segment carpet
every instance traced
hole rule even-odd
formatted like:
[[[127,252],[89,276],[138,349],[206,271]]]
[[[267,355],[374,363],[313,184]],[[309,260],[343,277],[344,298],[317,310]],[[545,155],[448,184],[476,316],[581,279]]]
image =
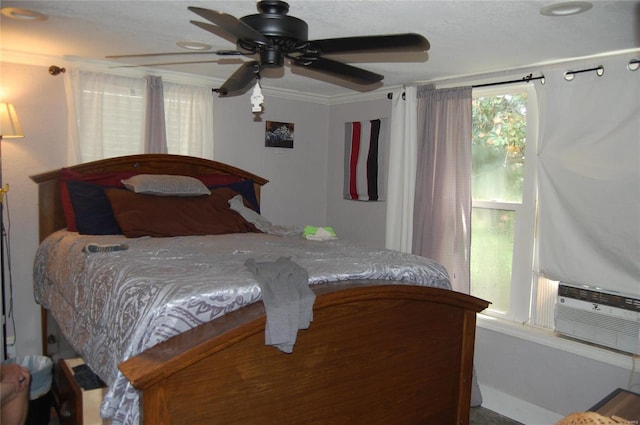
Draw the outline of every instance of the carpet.
[[[481,407],[474,408],[471,408],[469,425],[523,425],[521,423],[501,415],[488,409]],[[59,419],[53,409],[52,412],[49,425],[60,425]]]
[[[471,409],[470,416],[470,425],[524,425],[519,422],[501,415],[483,407],[476,407]]]

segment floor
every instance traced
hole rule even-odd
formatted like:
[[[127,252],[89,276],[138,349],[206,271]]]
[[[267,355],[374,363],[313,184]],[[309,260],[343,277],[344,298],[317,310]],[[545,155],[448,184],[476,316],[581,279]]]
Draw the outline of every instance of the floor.
[[[59,425],[60,422],[55,409],[52,406],[52,400],[51,393],[48,394],[36,400],[32,400],[29,405],[29,414],[25,425]],[[521,423],[501,415],[486,408],[482,407],[471,408],[469,425],[523,425]]]
[[[492,411],[482,407],[480,407],[471,409],[470,420],[469,425],[524,425],[519,422],[512,420]],[[49,425],[60,425],[55,413],[51,415]],[[37,424],[40,425],[46,425],[48,424]]]
[[[483,407],[471,408],[470,421],[470,425],[523,425],[521,423],[501,415]]]

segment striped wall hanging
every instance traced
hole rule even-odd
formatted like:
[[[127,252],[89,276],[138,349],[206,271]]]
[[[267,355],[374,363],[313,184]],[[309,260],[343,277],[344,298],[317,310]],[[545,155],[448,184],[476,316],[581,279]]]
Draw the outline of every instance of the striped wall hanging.
[[[366,201],[379,201],[384,199],[381,191],[384,187],[384,173],[382,167],[386,166],[385,160],[387,132],[387,119],[375,119],[370,121],[354,122],[345,122],[345,154],[344,199]]]

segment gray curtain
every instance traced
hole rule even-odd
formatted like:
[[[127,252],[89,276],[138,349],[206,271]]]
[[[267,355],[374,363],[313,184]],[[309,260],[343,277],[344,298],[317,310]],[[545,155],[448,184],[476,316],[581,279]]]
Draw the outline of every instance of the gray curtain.
[[[167,147],[164,104],[163,84],[161,76],[146,76],[147,88],[147,100],[145,122],[144,153],[168,153]]]
[[[441,263],[448,270],[453,290],[469,294],[470,289],[470,264],[469,260],[470,246],[471,194],[472,88],[468,87],[436,90],[429,86],[422,86],[417,89],[417,132],[418,152],[414,203],[413,234],[412,250],[414,254],[425,256]],[[481,406],[483,400],[474,367],[473,374],[471,400],[471,407]]]
[[[413,253],[434,259],[446,267],[454,290],[469,294],[470,268],[469,258],[470,250],[471,194],[471,170],[472,88],[468,87],[435,90],[430,85],[418,88],[418,156],[414,212],[414,227],[412,249]]]

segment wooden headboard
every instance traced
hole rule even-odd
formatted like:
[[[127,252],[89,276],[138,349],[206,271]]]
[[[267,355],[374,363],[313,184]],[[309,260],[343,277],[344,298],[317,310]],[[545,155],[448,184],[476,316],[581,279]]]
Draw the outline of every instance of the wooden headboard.
[[[134,170],[142,174],[162,174],[195,176],[216,173],[233,175],[245,179],[250,179],[254,181],[257,198],[260,202],[260,189],[268,180],[241,169],[219,162],[202,158],[168,154],[139,154],[137,155],[123,156],[90,162],[73,166],[67,168],[81,174],[89,174],[126,171]],[[39,236],[40,242],[50,234],[66,227],[66,223],[59,191],[59,181],[60,169],[31,176],[32,180],[38,184],[39,220]]]

